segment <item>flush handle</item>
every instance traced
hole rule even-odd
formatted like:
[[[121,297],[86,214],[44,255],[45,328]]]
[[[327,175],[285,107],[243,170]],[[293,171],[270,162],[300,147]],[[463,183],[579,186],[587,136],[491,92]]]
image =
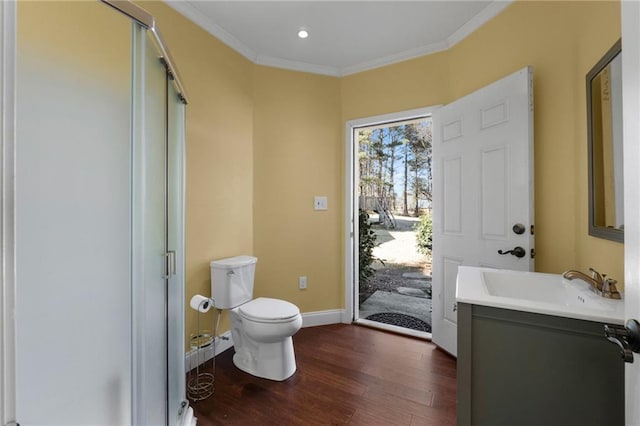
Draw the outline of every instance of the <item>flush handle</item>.
[[[634,319],[629,319],[624,327],[613,325],[604,325],[605,337],[611,342],[615,344],[620,348],[621,354],[621,358],[628,363],[633,363],[633,352],[640,353],[640,323]]]
[[[521,258],[525,256],[527,254],[526,253],[525,249],[519,246],[518,246],[513,249],[508,251],[498,250],[498,254],[502,255],[511,254],[517,257],[517,258]]]

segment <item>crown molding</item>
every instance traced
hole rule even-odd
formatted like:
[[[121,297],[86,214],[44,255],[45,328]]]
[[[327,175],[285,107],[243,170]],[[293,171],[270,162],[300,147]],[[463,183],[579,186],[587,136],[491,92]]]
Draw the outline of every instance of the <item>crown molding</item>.
[[[416,48],[385,57],[366,62],[352,66],[346,67],[341,70],[340,76],[344,76],[361,72],[397,63],[446,50],[449,48],[448,43],[446,41],[435,43],[429,45]]]
[[[330,67],[295,61],[259,54],[254,51],[207,17],[191,2],[176,0],[163,0],[172,8],[236,51],[255,64],[336,77],[345,76],[393,64],[450,49],[500,13],[515,0],[495,0],[478,14],[472,18],[444,41],[412,49],[385,57],[343,68]]]
[[[336,77],[343,76],[338,68],[324,66],[302,62],[296,61],[292,61],[284,59],[272,57],[267,55],[258,55],[254,63],[261,65],[285,69],[294,71],[298,71],[329,76]]]
[[[450,36],[446,40],[449,49],[451,48],[481,27],[500,13],[515,0],[496,0],[491,3],[479,13],[472,18]]]
[[[193,2],[179,1],[169,1],[165,0],[165,3],[215,37],[239,53],[246,58],[255,63],[258,56],[257,52],[254,51],[204,15],[197,7],[193,6]]]
[[[512,0],[496,0],[491,3],[478,14],[473,17],[448,38],[444,41],[425,46],[409,50],[385,57],[341,69],[339,75],[344,76],[361,72],[393,64],[450,49],[475,31],[501,12],[514,1]]]

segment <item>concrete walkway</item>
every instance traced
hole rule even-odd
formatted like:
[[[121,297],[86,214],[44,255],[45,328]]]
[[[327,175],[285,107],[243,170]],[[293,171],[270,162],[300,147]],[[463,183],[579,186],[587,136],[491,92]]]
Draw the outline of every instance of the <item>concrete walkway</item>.
[[[377,291],[360,305],[359,317],[364,319],[373,314],[389,312],[406,314],[414,317],[431,324],[431,318],[432,300],[427,298],[410,296],[401,294],[383,291]]]
[[[431,291],[431,277],[420,273],[406,273],[402,276],[412,283],[412,287],[397,287],[394,292],[377,290],[366,300],[359,307],[359,317],[365,319],[370,315],[387,312],[401,313],[413,316],[431,325],[431,312],[432,308]]]

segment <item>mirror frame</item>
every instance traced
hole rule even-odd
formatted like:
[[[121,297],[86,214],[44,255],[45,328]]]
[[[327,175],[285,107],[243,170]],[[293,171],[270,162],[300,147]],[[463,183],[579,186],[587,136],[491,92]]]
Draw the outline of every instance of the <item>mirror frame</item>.
[[[622,53],[621,39],[619,39],[589,72],[586,76],[586,83],[587,95],[586,99],[587,109],[588,158],[589,203],[588,208],[589,235],[609,240],[624,243],[624,230],[595,225],[594,195],[595,187],[594,174],[593,135],[592,99],[593,95],[592,90],[592,81],[617,55]]]

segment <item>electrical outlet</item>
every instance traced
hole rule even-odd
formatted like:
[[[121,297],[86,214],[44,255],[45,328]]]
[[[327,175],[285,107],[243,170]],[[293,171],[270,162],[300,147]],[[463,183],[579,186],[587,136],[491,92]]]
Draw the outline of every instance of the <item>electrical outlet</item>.
[[[300,276],[299,279],[299,289],[302,290],[303,290],[307,288],[307,277],[305,276]]]
[[[328,209],[328,205],[327,198],[326,196],[315,196],[314,199],[314,209],[317,210],[326,210]]]

